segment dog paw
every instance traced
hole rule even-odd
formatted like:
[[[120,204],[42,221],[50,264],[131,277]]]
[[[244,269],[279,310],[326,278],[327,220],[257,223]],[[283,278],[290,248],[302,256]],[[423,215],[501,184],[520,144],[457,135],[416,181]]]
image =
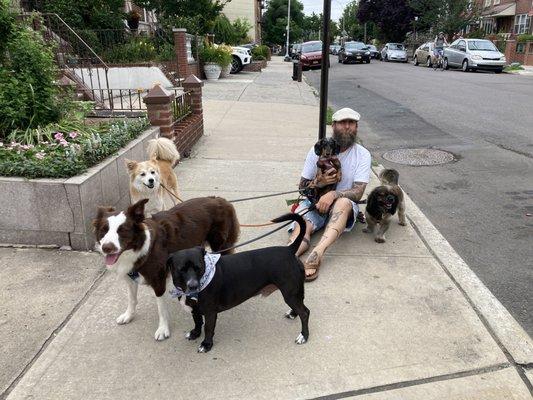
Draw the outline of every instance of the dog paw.
[[[168,326],[160,326],[156,331],[154,336],[155,338],[155,340],[160,341],[164,340],[170,337],[170,331]]]
[[[133,316],[135,316],[131,313],[126,312],[122,314],[116,319],[116,323],[120,325],[127,324],[133,320]]]
[[[380,243],[385,243],[386,239],[385,241],[385,238],[381,237],[376,237],[375,240],[375,242]]]
[[[303,344],[307,342],[307,340],[301,332],[297,338],[296,337],[295,343],[298,344]]]
[[[297,313],[294,310],[290,309],[285,313],[285,317],[289,319],[293,320],[297,317]]]
[[[210,351],[213,345],[211,342],[211,344],[202,342],[202,343],[198,348],[198,353],[206,353]]]
[[[401,221],[400,220],[399,225],[404,226],[408,225],[407,224],[405,221]]]
[[[366,233],[370,233],[372,231],[368,228],[364,228],[363,227],[362,232]]]
[[[192,330],[186,334],[185,337],[187,339],[193,341],[191,340],[195,340],[200,336],[200,332],[199,332]]]

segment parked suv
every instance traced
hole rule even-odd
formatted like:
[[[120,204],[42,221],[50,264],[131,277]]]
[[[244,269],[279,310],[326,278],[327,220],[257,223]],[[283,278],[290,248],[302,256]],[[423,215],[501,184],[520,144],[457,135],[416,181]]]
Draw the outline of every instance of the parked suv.
[[[371,54],[368,47],[364,43],[360,42],[346,42],[343,47],[339,50],[338,55],[338,62],[344,64],[348,62],[362,62],[370,63]]]
[[[299,59],[302,65],[302,69],[305,70],[312,68],[321,68],[322,56],[322,41],[310,41],[308,42],[302,43],[299,56]]]
[[[413,61],[414,65],[417,66],[421,64],[427,67],[431,67],[436,61],[436,58],[434,52],[435,48],[434,47],[434,43],[433,41],[427,42],[423,44],[415,50]]]
[[[497,73],[501,73],[506,63],[505,55],[501,53],[491,41],[482,39],[458,39],[452,43],[449,47],[444,50],[444,65],[445,69],[452,67],[460,68],[465,72],[478,70],[491,70]]]
[[[252,56],[251,55],[251,50],[245,47],[233,46],[231,70],[231,75],[239,72],[243,69],[244,65],[250,64]]]

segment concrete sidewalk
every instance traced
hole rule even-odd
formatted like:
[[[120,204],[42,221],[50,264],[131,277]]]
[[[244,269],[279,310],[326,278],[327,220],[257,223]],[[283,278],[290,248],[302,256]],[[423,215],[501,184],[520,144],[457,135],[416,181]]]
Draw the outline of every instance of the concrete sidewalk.
[[[406,199],[409,226],[392,225],[385,244],[377,244],[358,227],[352,234],[343,236],[327,253],[318,280],[306,285],[306,304],[311,310],[309,342],[301,347],[294,344],[300,324],[282,317],[287,308],[278,292],[267,298],[255,298],[219,316],[213,350],[205,355],[196,353],[197,343],[187,341],[183,336],[192,326],[192,319],[177,303],[172,305],[171,338],[161,343],[152,338],[157,325],[157,312],[153,295],[148,288],[140,288],[137,316],[129,325],[117,326],[114,319],[125,310],[127,300],[125,288],[116,284],[114,275],[106,273],[9,394],[8,399],[167,399],[338,399],[343,398],[386,399],[530,399],[532,373],[523,367],[533,366],[533,342],[486,289],[410,199]],[[318,102],[308,84],[290,81],[291,65],[276,57],[262,73],[242,73],[226,80],[205,84],[204,110],[206,133],[191,157],[177,168],[183,198],[216,194],[231,199],[296,189],[305,155],[317,138]],[[241,223],[260,223],[288,211],[285,201],[290,195],[234,204]],[[288,235],[280,231],[246,249],[285,243]],[[265,228],[242,228],[241,241],[265,233]],[[91,255],[86,261],[98,272],[101,261]],[[364,143],[366,125],[362,123],[359,133]],[[42,259],[51,255],[43,252]]]

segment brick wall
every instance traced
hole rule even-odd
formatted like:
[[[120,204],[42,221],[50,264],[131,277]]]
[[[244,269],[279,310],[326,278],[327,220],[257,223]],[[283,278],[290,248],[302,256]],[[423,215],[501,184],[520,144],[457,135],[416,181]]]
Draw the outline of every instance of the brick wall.
[[[267,62],[266,60],[262,60],[260,61],[253,61],[249,64],[244,66],[243,71],[256,72],[261,72],[261,70],[267,66]]]
[[[188,117],[181,121],[174,124],[174,141],[178,150],[182,156],[188,157],[191,150],[195,143],[200,139],[203,134],[204,129],[203,124],[203,115],[188,115]]]

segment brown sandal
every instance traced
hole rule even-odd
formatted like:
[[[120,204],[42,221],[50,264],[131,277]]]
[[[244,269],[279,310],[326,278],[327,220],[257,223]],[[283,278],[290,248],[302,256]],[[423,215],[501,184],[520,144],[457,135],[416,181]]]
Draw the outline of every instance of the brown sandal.
[[[319,275],[319,271],[321,264],[321,259],[316,260],[318,261],[307,262],[307,260],[304,264],[304,270],[316,270],[313,274],[305,276],[305,281],[308,282],[314,281],[318,276]]]

